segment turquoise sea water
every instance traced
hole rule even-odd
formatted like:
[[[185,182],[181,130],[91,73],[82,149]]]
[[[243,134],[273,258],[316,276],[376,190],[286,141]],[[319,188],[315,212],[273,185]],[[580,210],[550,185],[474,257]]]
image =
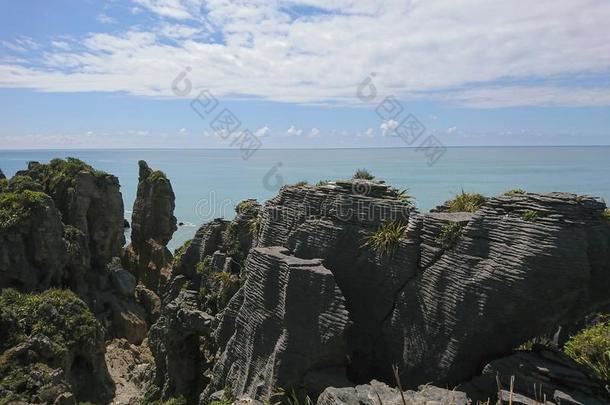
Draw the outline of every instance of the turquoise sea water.
[[[429,167],[424,156],[413,149],[258,150],[248,161],[243,160],[239,150],[62,150],[0,151],[0,167],[8,177],[26,166],[28,161],[48,162],[51,158],[73,156],[83,160],[95,167],[113,174],[119,178],[125,204],[126,218],[130,218],[136,191],[138,172],[138,160],[145,159],[152,168],[163,170],[171,180],[176,196],[176,218],[187,225],[179,228],[170,244],[170,249],[174,249],[193,236],[197,226],[216,217],[232,218],[234,205],[245,198],[256,198],[263,201],[275,195],[280,184],[289,184],[304,180],[314,183],[323,179],[348,179],[357,168],[366,168],[377,177],[398,188],[405,188],[415,197],[418,208],[425,211],[443,202],[462,190],[494,196],[514,187],[539,192],[564,191],[601,197],[610,202],[610,147],[480,147],[476,148],[449,148],[443,157],[433,166]]]

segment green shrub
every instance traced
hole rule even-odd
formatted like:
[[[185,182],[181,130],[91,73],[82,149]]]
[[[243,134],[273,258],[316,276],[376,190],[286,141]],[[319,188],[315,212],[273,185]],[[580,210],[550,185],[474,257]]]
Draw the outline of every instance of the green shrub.
[[[540,214],[538,211],[529,210],[525,210],[521,215],[522,219],[526,221],[533,221],[538,218],[539,218]]]
[[[321,180],[316,183],[316,186],[325,186],[329,185],[330,181],[331,180]]]
[[[252,236],[255,237],[259,234],[262,226],[262,217],[258,215],[249,221],[249,229]]]
[[[304,180],[300,181],[294,184],[295,187],[301,187],[308,186],[308,181]]]
[[[389,221],[384,223],[373,233],[365,237],[362,247],[366,247],[370,248],[380,255],[393,254],[398,245],[400,240],[405,234],[407,227],[408,226],[399,221]]]
[[[236,213],[240,214],[245,212],[247,211],[255,205],[255,201],[253,200],[244,200],[240,202],[239,202],[236,207],[235,209]]]
[[[369,172],[365,169],[358,169],[354,174],[352,178],[354,179],[369,180],[374,180],[375,176],[374,176]]]
[[[49,198],[45,193],[35,191],[26,190],[19,192],[5,192],[0,195],[0,231],[5,230],[21,222],[31,215],[32,210],[43,205]]]
[[[224,271],[221,271],[214,274],[214,279],[220,282],[224,287],[228,287],[236,284],[239,283],[239,279],[232,274],[228,272]]]
[[[510,196],[523,195],[527,193],[523,190],[519,188],[515,189],[512,189],[504,193],[504,195]]]
[[[463,226],[462,224],[455,222],[449,222],[444,224],[439,235],[435,240],[445,249],[449,249],[453,248],[462,234]]]
[[[584,330],[574,336],[565,344],[564,349],[565,353],[575,361],[588,367],[593,370],[597,377],[607,382],[610,382],[610,319],[606,318],[594,326]]]
[[[40,192],[44,190],[41,184],[33,179],[29,176],[23,175],[15,176],[8,181],[8,190],[15,192],[21,192],[27,190]]]
[[[0,294],[0,304],[2,320],[10,324],[14,321],[13,327],[7,333],[4,350],[21,342],[28,336],[35,334],[42,334],[47,336],[57,347],[58,352],[66,350],[77,344],[94,343],[102,336],[101,328],[86,304],[69,290],[48,290],[40,294],[23,294],[11,289],[4,289]]]
[[[602,218],[603,220],[610,221],[610,208],[606,208],[602,213]]]
[[[466,193],[464,190],[453,199],[447,202],[446,205],[449,212],[468,212],[472,213],[477,211],[486,201],[486,198],[482,194],[474,193]]]
[[[211,257],[209,256],[205,256],[203,260],[196,265],[196,272],[199,274],[204,274],[208,272],[210,268],[211,264]]]

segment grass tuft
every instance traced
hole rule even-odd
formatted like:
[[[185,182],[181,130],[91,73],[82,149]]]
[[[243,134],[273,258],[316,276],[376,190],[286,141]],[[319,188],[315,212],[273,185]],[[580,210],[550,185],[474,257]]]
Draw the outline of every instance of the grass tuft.
[[[373,180],[376,178],[370,172],[365,169],[358,169],[354,174],[352,178],[354,179],[369,180]]]
[[[474,213],[486,202],[486,198],[482,194],[474,193],[466,193],[463,189],[462,192],[453,199],[447,202],[446,204],[449,212],[455,213],[456,212],[467,212]]]
[[[326,186],[330,184],[330,180],[321,180],[316,183],[316,186]]]
[[[399,221],[389,221],[384,223],[374,232],[364,238],[362,247],[366,247],[370,248],[377,253],[381,255],[393,254],[398,246],[400,240],[405,234],[408,226]]]
[[[603,220],[610,221],[610,208],[606,208],[602,213],[601,217],[602,217]]]
[[[260,232],[262,225],[262,217],[259,215],[250,220],[248,224],[251,235],[254,237],[258,236]]]
[[[610,318],[606,317],[604,320],[570,338],[568,342],[564,345],[564,350],[567,355],[577,362],[590,368],[595,374],[599,378],[610,384]]]
[[[295,187],[301,187],[308,186],[308,181],[304,180],[298,182],[293,185]]]
[[[250,200],[244,200],[238,203],[235,209],[236,213],[240,214],[245,212],[252,208],[255,204],[254,200],[248,199]]]
[[[411,195],[409,194],[407,189],[402,189],[404,190],[399,190],[397,197],[400,201],[406,205],[411,206],[413,206],[415,198]]]

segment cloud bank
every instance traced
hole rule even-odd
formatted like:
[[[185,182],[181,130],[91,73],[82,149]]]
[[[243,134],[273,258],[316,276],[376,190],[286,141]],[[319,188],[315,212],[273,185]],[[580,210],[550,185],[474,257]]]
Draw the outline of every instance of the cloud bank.
[[[49,44],[37,44],[22,36],[1,45],[15,56],[0,59],[0,87],[26,88],[49,92],[118,92],[147,97],[176,97],[171,88],[173,79],[188,66],[192,69],[189,76],[195,90],[208,88],[218,97],[251,97],[280,102],[352,105],[361,103],[355,96],[357,85],[374,71],[378,92],[406,99],[430,99],[468,107],[485,108],[524,106],[610,106],[610,3],[606,0],[546,0],[536,1],[441,0],[385,1],[341,0],[330,2],[315,0],[132,0],[134,11],[154,16],[154,23],[131,25],[122,24],[120,15],[104,15],[113,29],[107,32],[92,32],[81,38],[49,38]]]

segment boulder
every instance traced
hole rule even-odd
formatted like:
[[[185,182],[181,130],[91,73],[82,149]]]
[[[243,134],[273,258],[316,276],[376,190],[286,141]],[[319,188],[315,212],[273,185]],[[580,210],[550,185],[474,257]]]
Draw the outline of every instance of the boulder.
[[[406,391],[402,392],[396,388],[392,388],[383,383],[374,380],[367,384],[354,387],[338,388],[331,387],[326,389],[320,396],[317,401],[317,405],[380,405],[378,404],[389,405],[467,405],[471,403],[464,392],[444,389],[428,385],[422,386],[416,391]]]

